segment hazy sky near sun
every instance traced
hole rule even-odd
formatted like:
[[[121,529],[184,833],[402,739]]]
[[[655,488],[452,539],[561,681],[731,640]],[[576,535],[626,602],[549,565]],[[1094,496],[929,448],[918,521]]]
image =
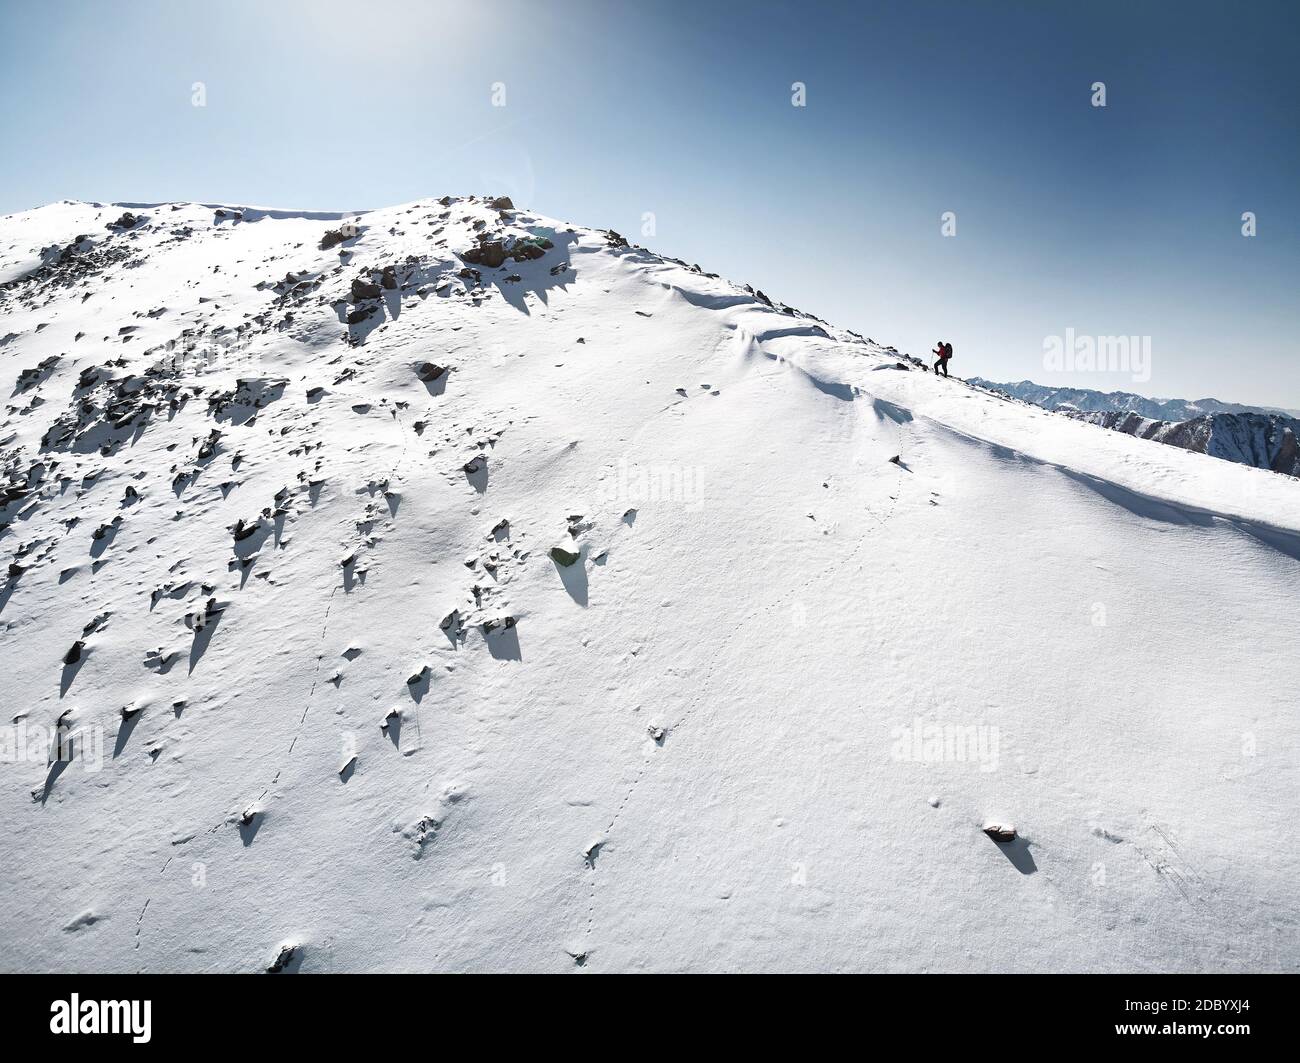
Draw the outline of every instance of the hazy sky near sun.
[[[770,2],[531,0],[245,2],[0,0],[0,214],[67,198],[106,201],[184,200],[351,210],[441,195],[494,192],[571,223],[616,228],[634,242],[692,262],[870,337],[921,355],[941,336],[956,345],[955,373],[1300,408],[1300,4],[1169,2]],[[1077,334],[1151,336],[1151,377],[1047,372],[1043,341],[1072,328]],[[1257,215],[1258,236],[1241,236],[1244,211]],[[956,236],[941,236],[941,215],[956,212]],[[792,107],[792,83],[806,83],[806,107]],[[1106,108],[1091,106],[1095,81],[1106,83]],[[505,106],[493,106],[493,83],[505,84]],[[205,106],[193,106],[196,81],[203,83]]]

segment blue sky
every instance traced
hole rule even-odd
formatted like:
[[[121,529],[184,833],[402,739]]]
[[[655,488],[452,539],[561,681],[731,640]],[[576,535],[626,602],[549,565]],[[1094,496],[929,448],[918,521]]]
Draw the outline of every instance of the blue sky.
[[[1300,408],[1300,64],[1300,3],[1001,2],[623,2],[619,0],[205,3],[0,0],[0,214],[66,198],[112,201],[196,200],[350,210],[451,193],[497,192],[565,221],[618,229],[634,241],[700,265],[862,333],[920,355],[942,336],[956,345],[955,373]],[[1135,383],[1132,373],[1053,373],[1044,368],[1044,340],[1065,333],[1151,337],[1151,379]],[[1242,237],[1242,212],[1255,212],[1259,234]],[[807,106],[791,106],[793,82],[807,84]],[[1106,83],[1106,108],[1091,106],[1093,82]],[[956,236],[940,235],[943,212],[956,212]],[[203,82],[206,106],[193,106],[193,83]],[[493,106],[492,85],[505,84],[505,106]],[[642,235],[645,213],[654,213],[654,235]]]

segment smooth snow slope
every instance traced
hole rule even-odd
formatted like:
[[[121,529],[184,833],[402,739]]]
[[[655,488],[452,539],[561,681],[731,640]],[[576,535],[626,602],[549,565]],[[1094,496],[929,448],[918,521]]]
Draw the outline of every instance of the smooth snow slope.
[[[1293,970],[1300,966],[1300,724],[1296,717],[1300,506],[1291,480],[1066,420],[907,368],[889,351],[597,232],[464,199],[367,212],[358,239],[320,251],[329,218],[165,205],[132,209],[146,219],[126,232],[105,229],[124,209],[65,203],[0,220],[0,269],[29,270],[84,234],[85,275],[21,279],[0,295],[0,370],[8,380],[58,354],[43,379],[7,399],[0,447],[15,494],[0,543],[22,571],[0,591],[0,649],[6,721],[51,727],[67,710],[83,745],[66,769],[38,757],[1,763],[0,966],[7,970],[263,971],[291,943],[295,970]],[[205,345],[244,328],[232,360],[160,376],[151,419],[133,400],[142,370],[187,328]],[[457,277],[481,221],[484,232],[551,239],[543,257]],[[117,395],[64,422],[84,434],[43,452],[40,439],[68,410],[82,372],[122,358],[77,398]],[[349,327],[352,278],[392,265],[401,288],[384,291],[376,315]],[[910,739],[935,727],[978,737],[978,761]],[[988,820],[1013,821],[1027,841],[999,847],[980,831]],[[546,554],[558,542],[582,555],[567,569]],[[427,360],[451,370],[427,385],[415,372]],[[187,627],[213,598],[215,626]],[[84,756],[102,734],[102,770]]]

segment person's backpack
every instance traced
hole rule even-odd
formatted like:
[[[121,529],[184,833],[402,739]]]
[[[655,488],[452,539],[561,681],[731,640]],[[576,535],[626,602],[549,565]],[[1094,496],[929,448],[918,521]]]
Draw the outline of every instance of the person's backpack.
[[[944,356],[945,360],[951,358],[953,354],[953,347],[951,343],[946,342],[944,345]]]

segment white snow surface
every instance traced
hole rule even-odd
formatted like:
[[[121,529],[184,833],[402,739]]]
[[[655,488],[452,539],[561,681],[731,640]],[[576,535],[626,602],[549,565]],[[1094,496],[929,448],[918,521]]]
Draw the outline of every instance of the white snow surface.
[[[339,215],[167,203],[130,208],[144,220],[127,232],[105,229],[128,207],[65,202],[0,220],[0,378],[8,390],[0,446],[8,481],[31,488],[4,509],[3,556],[22,569],[0,592],[5,758],[0,764],[0,968],[11,971],[260,971],[292,944],[291,970],[322,971],[1232,971],[1300,968],[1300,720],[1296,718],[1300,505],[1293,480],[1085,425],[906,367],[892,350],[759,300],[746,289],[585,228],[458,198],[362,213],[360,237],[320,251]],[[203,348],[243,327],[244,342],[211,365],[181,359],[151,416],[42,449],[42,436],[104,383],[73,392],[86,369],[137,381],[188,328]],[[551,239],[544,256],[458,277],[478,221],[486,232]],[[399,283],[368,322],[347,326],[352,278],[394,264]],[[62,283],[34,269],[82,234],[106,264]],[[65,715],[75,755],[65,767],[29,743]],[[243,381],[264,406],[208,404]],[[1015,823],[1019,840],[999,845],[981,832],[986,823]],[[58,354],[38,383],[19,390],[18,374]],[[580,554],[567,568],[547,555],[559,543]],[[425,361],[449,368],[427,385],[415,371]],[[216,624],[190,630],[210,599]]]

